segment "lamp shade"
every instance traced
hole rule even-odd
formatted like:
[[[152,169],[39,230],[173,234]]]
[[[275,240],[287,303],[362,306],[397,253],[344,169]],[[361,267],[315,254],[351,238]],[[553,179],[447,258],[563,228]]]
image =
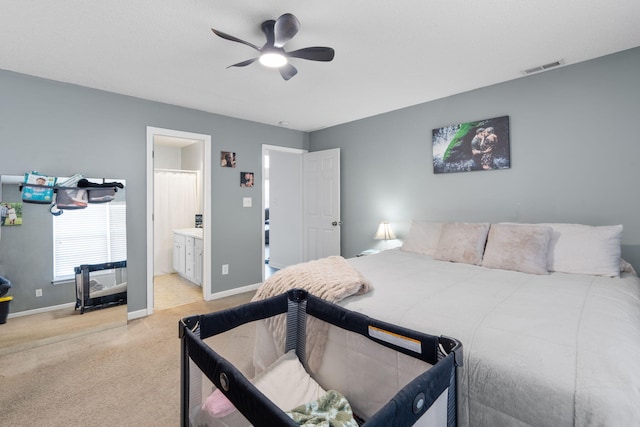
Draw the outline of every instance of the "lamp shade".
[[[389,240],[396,239],[396,237],[387,221],[384,221],[380,223],[376,233],[374,236],[374,239],[379,240]]]

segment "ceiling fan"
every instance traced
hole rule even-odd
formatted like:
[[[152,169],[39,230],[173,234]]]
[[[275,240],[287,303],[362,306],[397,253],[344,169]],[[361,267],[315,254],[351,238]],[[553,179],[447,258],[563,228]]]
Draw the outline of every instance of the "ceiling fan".
[[[292,65],[288,63],[288,58],[297,58],[309,60],[329,62],[333,60],[335,52],[331,47],[309,47],[287,52],[282,47],[298,33],[300,26],[299,20],[292,14],[288,13],[282,15],[276,20],[267,20],[262,23],[261,28],[266,37],[266,43],[261,47],[235,37],[212,28],[213,33],[224,39],[244,44],[256,50],[261,54],[257,57],[231,65],[226,68],[235,67],[243,67],[251,64],[257,60],[262,64],[268,67],[278,68],[282,77],[287,81],[297,74],[298,70]]]

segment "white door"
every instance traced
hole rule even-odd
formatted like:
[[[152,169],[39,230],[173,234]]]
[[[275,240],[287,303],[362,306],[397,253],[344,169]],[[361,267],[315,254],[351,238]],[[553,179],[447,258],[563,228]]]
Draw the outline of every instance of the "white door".
[[[303,154],[303,183],[304,187],[303,198],[303,260],[307,261],[341,254],[340,246],[341,238],[340,197],[340,153],[339,148]]]

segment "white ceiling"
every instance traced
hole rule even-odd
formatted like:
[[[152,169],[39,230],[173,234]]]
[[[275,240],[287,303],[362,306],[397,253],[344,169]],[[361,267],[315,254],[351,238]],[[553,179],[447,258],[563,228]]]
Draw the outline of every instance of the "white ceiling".
[[[0,0],[0,68],[22,73],[273,125],[285,121],[291,129],[312,131],[444,97],[469,90],[523,77],[523,70],[562,59],[568,65],[640,45],[640,0],[326,0],[322,1],[252,0]],[[292,59],[300,73],[287,82],[275,71],[256,63],[244,68],[225,68],[232,64],[254,57],[256,52],[249,47],[213,36],[212,27],[260,46],[265,42],[259,24],[289,11],[301,21],[301,31],[284,47],[287,51],[315,45],[334,47],[335,61],[327,63]]]

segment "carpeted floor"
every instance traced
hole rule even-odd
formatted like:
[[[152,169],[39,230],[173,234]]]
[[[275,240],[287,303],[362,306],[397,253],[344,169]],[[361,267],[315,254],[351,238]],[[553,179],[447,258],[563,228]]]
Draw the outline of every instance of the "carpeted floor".
[[[73,306],[52,311],[25,316],[11,317],[6,324],[0,325],[0,356],[61,341],[104,330],[127,325],[127,309],[126,305],[109,307],[105,309],[90,310],[81,315]],[[203,301],[202,288],[175,274],[169,274],[154,277],[154,311],[162,310],[196,302]]]
[[[0,356],[0,425],[15,426],[176,426],[180,423],[180,342],[178,338],[178,320],[189,315],[216,311],[248,302],[254,293],[250,292],[209,302],[202,301],[158,311],[145,318],[130,321],[125,325]],[[254,324],[246,324],[214,339],[214,348],[249,376],[252,376],[251,357],[255,332]]]
[[[24,316],[9,318],[6,323],[0,326],[0,356],[42,346],[92,333],[126,325],[127,321],[127,305],[120,305],[98,310],[88,311],[81,315],[74,307],[64,308],[52,311]]]

